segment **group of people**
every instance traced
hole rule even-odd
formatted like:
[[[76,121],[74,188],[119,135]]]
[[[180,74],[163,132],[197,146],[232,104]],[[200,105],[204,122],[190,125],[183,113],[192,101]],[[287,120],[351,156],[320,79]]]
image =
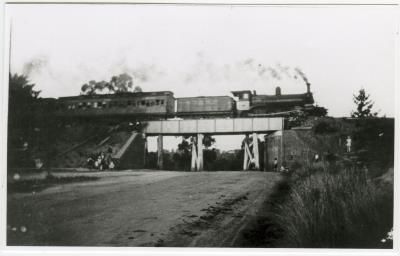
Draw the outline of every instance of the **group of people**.
[[[276,172],[281,171],[279,172],[287,173],[289,172],[289,168],[288,168],[284,166],[286,165],[282,164],[279,169],[278,166],[278,158],[274,158],[274,163],[273,161],[274,167],[274,171]]]
[[[111,153],[108,153],[107,155],[103,152],[99,152],[101,153],[94,154],[90,156],[89,157],[87,160],[87,167],[91,169],[97,169],[101,171],[104,170],[110,170],[114,169],[115,165],[111,157]]]
[[[282,163],[279,169],[279,163],[278,158],[275,157],[273,163],[273,170],[276,172],[280,171],[281,172],[289,172],[289,168],[285,167],[284,163]],[[350,136],[347,136],[346,139],[346,145],[345,143],[346,148],[346,152],[348,153],[352,152],[352,140]],[[321,161],[320,155],[317,153],[316,153],[313,158],[313,162],[316,163]],[[333,154],[328,151],[327,158],[327,159],[331,159],[333,155]]]

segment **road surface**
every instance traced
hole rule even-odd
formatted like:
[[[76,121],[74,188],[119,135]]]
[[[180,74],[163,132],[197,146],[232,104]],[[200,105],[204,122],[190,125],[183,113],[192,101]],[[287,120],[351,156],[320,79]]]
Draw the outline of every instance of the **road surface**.
[[[279,174],[258,172],[182,172],[160,171],[134,171],[124,172],[120,175],[103,175],[97,181],[79,182],[53,186],[42,191],[27,193],[12,193],[8,194],[7,227],[7,245],[74,246],[161,246],[227,247],[234,246],[240,232],[261,207],[272,191],[272,187],[280,178]]]

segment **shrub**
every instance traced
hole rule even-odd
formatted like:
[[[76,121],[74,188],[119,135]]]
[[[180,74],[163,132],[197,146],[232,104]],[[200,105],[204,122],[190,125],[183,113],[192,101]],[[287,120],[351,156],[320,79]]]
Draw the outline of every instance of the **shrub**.
[[[330,121],[326,120],[323,120],[319,122],[314,126],[313,130],[315,134],[324,134],[333,133],[338,131],[338,128],[334,120]]]
[[[372,248],[377,247],[382,236],[392,227],[393,203],[392,194],[383,192],[367,178],[366,172],[356,169],[330,172],[326,167],[322,172],[318,171],[292,184],[292,188],[286,200],[277,207],[277,220],[279,224],[285,231],[284,241],[288,247],[316,248]]]

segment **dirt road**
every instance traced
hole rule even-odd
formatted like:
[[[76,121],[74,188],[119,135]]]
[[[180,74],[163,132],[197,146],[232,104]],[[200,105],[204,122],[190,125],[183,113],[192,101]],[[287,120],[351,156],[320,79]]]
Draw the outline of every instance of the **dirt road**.
[[[177,172],[157,171],[135,172],[131,171],[119,176],[106,175],[95,181],[66,184],[52,187],[40,192],[8,194],[7,231],[7,245],[94,246],[187,246],[210,247],[228,247],[234,245],[236,239],[250,218],[255,215],[270,193],[273,186],[280,178],[279,174],[256,172]]]

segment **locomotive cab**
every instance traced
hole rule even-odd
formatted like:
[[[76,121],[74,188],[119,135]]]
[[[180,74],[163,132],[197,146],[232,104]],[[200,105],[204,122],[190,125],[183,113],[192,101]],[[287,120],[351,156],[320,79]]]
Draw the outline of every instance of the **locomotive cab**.
[[[252,94],[250,90],[245,90],[243,91],[232,91],[233,96],[238,98],[236,106],[238,111],[247,111],[250,109],[251,103]]]

